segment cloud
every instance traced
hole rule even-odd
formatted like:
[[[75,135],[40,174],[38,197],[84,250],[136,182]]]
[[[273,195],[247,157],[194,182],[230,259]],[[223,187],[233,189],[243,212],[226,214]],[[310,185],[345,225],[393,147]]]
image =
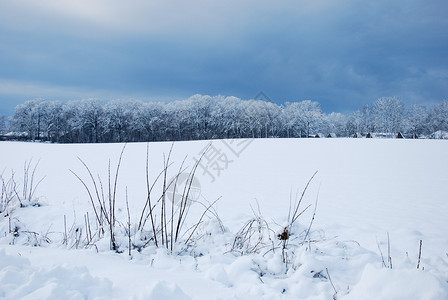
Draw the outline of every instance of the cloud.
[[[0,78],[0,114],[12,115],[16,106],[28,100],[39,98],[50,100],[56,100],[61,101],[85,99],[93,98],[102,99],[106,101],[110,100],[125,99],[138,99],[144,101],[160,101],[164,102],[188,98],[185,95],[173,89],[169,97],[166,90],[165,93],[158,92],[150,94],[137,91],[133,92],[128,91],[124,92],[119,89],[103,89],[77,86],[49,84],[44,82],[32,81],[22,81]]]
[[[86,87],[63,85],[53,85],[42,82],[18,81],[0,78],[0,97],[8,97],[20,95],[24,99],[42,98],[50,100],[63,100],[61,101],[77,99],[98,98],[107,100],[120,99],[127,99],[136,98],[147,101],[170,101],[182,98],[183,97],[174,93],[172,97],[168,97],[156,94],[150,95],[144,93],[134,92],[122,92],[118,89],[98,89]]]
[[[6,79],[0,79],[0,95],[10,96],[19,94],[25,97],[34,98],[34,97],[51,98],[60,97],[60,95],[64,95],[64,97],[71,97],[75,98],[80,97],[84,97],[88,91],[84,90],[80,90],[77,88],[66,86],[60,86],[50,85],[42,83],[36,82],[24,82]]]
[[[448,48],[448,1],[356,1],[352,0],[296,1],[214,1],[194,0],[190,1],[98,0],[94,1],[80,0],[2,0],[0,4],[0,66],[0,78],[21,83],[38,83],[39,88],[65,87],[49,94],[94,91],[106,91],[123,95],[158,95],[187,97],[196,93],[232,95],[248,99],[262,90],[279,102],[295,100],[312,99],[334,109],[351,107],[374,101],[375,97],[392,96],[412,97],[413,101],[423,102],[429,98],[440,100],[447,97],[448,90],[445,77],[448,67],[446,52]],[[38,88],[26,87],[27,93],[39,92]]]
[[[273,20],[287,15],[301,18],[324,11],[328,11],[337,5],[332,1],[291,1],[282,6],[266,0],[235,1],[237,0],[221,1],[206,1],[202,0],[182,1],[177,0],[155,1],[132,0],[128,1],[110,0],[98,0],[94,1],[84,0],[43,0],[39,1],[29,0],[4,0],[0,5],[1,24],[12,28],[24,30],[36,30],[57,31],[62,29],[74,34],[82,34],[87,35],[101,33],[119,35],[190,35],[205,34],[208,38],[213,34],[238,34],[248,28],[271,26]]]

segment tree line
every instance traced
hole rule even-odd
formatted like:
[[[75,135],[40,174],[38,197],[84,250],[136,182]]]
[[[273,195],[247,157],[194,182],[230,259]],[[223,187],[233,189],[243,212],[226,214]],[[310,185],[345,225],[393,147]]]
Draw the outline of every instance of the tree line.
[[[370,105],[366,105],[352,113],[323,113],[318,102],[307,100],[279,105],[263,100],[243,100],[233,97],[195,95],[187,99],[167,103],[147,102],[135,100],[120,100],[105,102],[95,99],[78,100],[65,103],[38,99],[30,100],[16,107],[14,115],[9,118],[8,130],[17,136],[30,140],[44,140],[61,143],[139,142],[144,141],[170,141],[233,138],[262,138],[277,137],[286,138],[309,137],[318,134],[346,137],[350,137],[356,134],[378,133],[393,134],[401,133],[414,138],[430,135],[438,131],[448,131],[448,99],[431,107],[420,105],[405,106],[399,98],[393,97],[380,98]]]

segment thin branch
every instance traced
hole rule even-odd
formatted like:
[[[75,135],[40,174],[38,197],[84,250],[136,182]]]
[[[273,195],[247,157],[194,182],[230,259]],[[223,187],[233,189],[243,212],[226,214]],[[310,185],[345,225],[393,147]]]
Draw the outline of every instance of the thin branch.
[[[130,212],[128,198],[128,190],[126,186],[126,204],[128,219],[128,253],[130,257],[131,255],[131,248],[132,244],[131,239],[131,223]]]
[[[210,142],[199,158],[195,163],[190,173],[183,191],[181,202],[179,213],[178,223],[176,227],[175,242],[178,238],[182,227],[183,227],[183,223],[185,222],[185,217],[187,210],[189,207],[188,203],[188,199],[191,188],[196,171],[203,157],[208,150],[211,146]]]
[[[31,178],[30,187],[28,201],[30,201],[33,199],[35,191],[43,180],[44,180],[46,176],[40,179],[36,185],[34,185],[34,181],[35,173],[40,162],[40,158],[34,167],[33,171],[31,175]],[[31,160],[30,163],[31,165]]]
[[[146,168],[147,184],[147,191],[148,189],[147,196],[147,201],[146,201],[143,209],[142,210],[139,222],[138,229],[139,230],[143,228],[146,222],[146,219],[152,215],[152,211],[155,206],[151,205],[151,196],[150,198],[151,193],[157,182],[164,173],[172,164],[170,164],[161,171],[159,173],[155,180],[152,184],[153,185],[149,186],[149,179],[148,158],[148,151],[147,154],[147,164]],[[145,219],[144,217],[146,210],[148,206],[150,211],[146,218]],[[154,221],[152,218],[152,224],[154,229]],[[160,198],[158,201],[162,200]],[[149,152],[149,147],[148,150]]]
[[[177,174],[173,180],[174,180],[173,194],[172,195],[171,207],[170,234],[170,244],[171,242],[170,248],[171,252],[173,251],[173,247],[174,229],[174,211],[176,192],[177,185],[179,178],[180,174],[182,174],[185,161],[187,157],[185,157],[180,166]]]
[[[380,253],[382,261],[383,266],[387,268],[387,266],[385,262],[384,258],[380,245],[378,241],[378,240],[377,238],[377,243],[378,249]]]
[[[303,241],[305,241],[308,236],[312,226],[313,222],[315,218],[317,207],[319,196],[320,188],[319,186],[318,192],[316,198],[315,205],[312,218],[311,220],[308,228]]]
[[[151,192],[154,186],[158,180],[162,173],[161,171],[154,181],[153,185],[150,186],[149,171],[149,143],[147,143],[146,160],[146,171],[147,193],[147,200],[143,209],[141,215],[139,222],[138,229],[139,231],[142,227],[143,217],[147,206],[149,206],[149,214],[150,216],[153,233],[153,235],[155,242],[156,247],[158,247],[157,235],[155,229],[155,225],[153,213],[153,210],[151,202]]]
[[[333,299],[336,299],[336,296],[338,292],[335,287],[332,281],[331,277],[329,273],[328,268],[326,268],[326,272],[329,280],[333,288],[333,289],[335,292],[333,296]]]
[[[419,250],[418,261],[417,268],[418,270],[420,266],[421,256],[422,244],[422,240],[420,240],[419,246]]]
[[[97,183],[90,169],[84,161],[79,157],[77,157],[78,159],[83,165],[87,171],[89,175],[94,186],[95,192],[100,209],[101,214],[98,218],[99,224],[102,225],[101,216],[103,214],[104,214],[108,223],[110,222],[106,212],[105,205],[101,201],[101,200],[98,189]],[[104,194],[102,185],[100,177],[98,176],[99,181],[103,197],[103,202],[104,202]],[[70,171],[77,177],[78,177],[71,169]],[[94,204],[92,201],[92,205],[94,206]]]
[[[311,177],[308,181],[305,187],[297,204],[296,205],[292,218],[291,222],[290,223],[290,227],[296,221],[299,216],[300,215],[297,215],[299,207],[307,190],[309,185],[315,176],[318,172],[317,170]]]
[[[88,194],[91,201],[92,206],[94,210],[95,215],[99,224],[101,225],[101,221],[98,215],[98,214],[93,198],[89,188],[86,184],[73,170],[69,169],[70,172],[82,183],[86,190]]]
[[[389,232],[387,232],[388,249],[388,260],[390,269],[392,269],[392,260],[390,250],[390,245]]]
[[[203,218],[207,212],[217,201],[221,199],[221,197],[220,197],[217,199],[208,206],[206,210],[205,209],[201,216],[199,220],[196,224],[196,225],[190,235],[185,242],[186,245],[190,239],[193,235],[195,231],[198,227],[200,223],[201,223]]]
[[[119,159],[117,166],[114,183],[113,196],[113,220],[115,223],[115,215],[116,197],[117,186],[119,171],[121,164],[123,154],[127,144],[124,144],[124,145],[120,154]]]

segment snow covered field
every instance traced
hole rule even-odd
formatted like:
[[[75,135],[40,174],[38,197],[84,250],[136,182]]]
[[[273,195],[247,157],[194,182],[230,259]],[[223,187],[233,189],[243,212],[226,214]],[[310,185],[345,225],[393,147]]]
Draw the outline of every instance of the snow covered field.
[[[214,207],[220,220],[208,212],[187,244],[184,243],[203,212],[203,206],[193,201],[183,228],[184,234],[174,246],[172,252],[148,240],[144,246],[143,232],[137,233],[137,225],[147,198],[146,169],[146,143],[126,144],[117,183],[117,242],[121,253],[111,252],[108,234],[86,246],[86,218],[88,213],[91,230],[95,231],[95,216],[87,191],[71,170],[93,189],[88,173],[77,157],[83,160],[95,177],[99,176],[106,188],[108,163],[111,159],[112,181],[123,144],[96,144],[66,145],[8,142],[0,142],[0,167],[4,185],[10,178],[13,170],[18,192],[23,189],[24,162],[38,163],[33,184],[45,177],[35,191],[32,201],[21,208],[14,198],[2,212],[0,219],[0,299],[439,299],[448,299],[448,141],[438,140],[323,139],[259,139],[253,140],[221,141],[176,142],[173,146],[167,180],[176,175],[183,160],[189,169],[206,149],[195,175],[191,199],[209,204],[218,199]],[[152,183],[163,169],[172,143],[150,143],[149,148],[149,174]],[[287,248],[282,253],[282,241],[277,237],[288,223],[288,215],[315,171],[298,211],[308,208],[291,227]],[[128,256],[126,197],[129,203],[132,243],[137,245]],[[163,180],[158,180],[153,192],[154,202],[160,197]],[[250,220],[253,227],[250,240],[241,234]],[[181,188],[173,189],[177,197],[182,193]],[[419,264],[420,240],[422,244]]]

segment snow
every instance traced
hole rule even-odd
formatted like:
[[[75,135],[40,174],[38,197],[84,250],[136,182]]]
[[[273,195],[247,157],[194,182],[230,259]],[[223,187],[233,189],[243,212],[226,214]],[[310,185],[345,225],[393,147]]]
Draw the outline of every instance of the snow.
[[[448,295],[443,286],[447,284],[442,282],[436,277],[427,272],[422,272],[418,270],[407,269],[399,270],[380,269],[369,263],[364,270],[360,282],[345,299],[403,299],[447,299]]]
[[[24,207],[12,206],[7,217],[3,211],[0,221],[0,299],[289,299],[448,299],[448,238],[446,234],[448,206],[448,142],[441,140],[330,139],[258,139],[233,141],[216,140],[207,148],[210,141],[176,142],[173,147],[169,179],[175,175],[185,157],[185,166],[191,167],[204,149],[209,149],[195,175],[195,199],[210,203],[219,198],[214,207],[225,230],[216,218],[207,216],[197,229],[188,245],[184,245],[185,235],[174,247],[173,252],[150,243],[139,252],[135,248],[130,258],[127,253],[126,226],[117,226],[117,241],[123,253],[112,252],[107,234],[88,247],[84,243],[86,228],[85,219],[87,212],[92,225],[95,219],[88,195],[84,187],[69,170],[74,172],[90,184],[88,174],[77,156],[107,185],[109,159],[113,176],[123,144],[79,144],[65,145],[34,143],[0,142],[0,171],[4,180],[10,178],[12,169],[19,189],[23,186],[24,162],[38,163],[34,181],[45,177],[35,191],[32,203]],[[131,232],[136,232],[136,225],[147,196],[145,168],[147,143],[126,144],[117,184],[117,219],[123,224],[127,223],[126,192],[127,188],[131,220]],[[285,264],[277,235],[287,226],[289,207],[299,199],[308,181],[318,171],[304,195],[300,211],[310,205],[292,227]],[[173,143],[149,143],[149,163],[152,182],[163,168],[163,161]],[[202,206],[193,203],[190,207],[185,230],[196,223],[202,213]],[[253,223],[250,240],[240,236],[239,244],[235,244],[235,237],[250,220],[260,220]],[[145,233],[140,231],[132,237],[136,245]],[[420,240],[422,241],[421,262],[417,270]],[[155,187],[154,200],[161,189],[160,181]],[[169,191],[181,194],[182,188],[178,187]],[[81,232],[83,238],[76,244],[76,236]],[[310,228],[314,208],[316,213]],[[389,269],[389,251],[392,263]]]
[[[438,139],[448,139],[448,133],[447,131],[439,130],[435,132],[430,135],[431,138]]]
[[[0,257],[1,261],[0,270],[1,289],[0,296],[3,299],[102,299],[110,299],[112,296],[112,284],[108,279],[93,278],[86,267],[67,267],[63,265],[37,268],[30,263],[27,259],[15,256],[7,255],[4,250],[0,250]]]

